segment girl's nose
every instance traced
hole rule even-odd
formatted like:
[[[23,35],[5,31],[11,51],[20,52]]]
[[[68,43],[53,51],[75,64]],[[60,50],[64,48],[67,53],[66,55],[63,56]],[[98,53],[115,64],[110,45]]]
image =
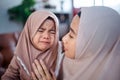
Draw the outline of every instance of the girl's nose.
[[[44,39],[49,39],[50,37],[49,33],[45,32],[43,35]]]

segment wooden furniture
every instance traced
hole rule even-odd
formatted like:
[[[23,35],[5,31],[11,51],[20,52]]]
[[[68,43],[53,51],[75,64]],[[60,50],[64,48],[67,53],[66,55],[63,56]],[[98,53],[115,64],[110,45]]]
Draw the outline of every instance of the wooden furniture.
[[[12,33],[8,33],[0,34],[0,77],[1,77],[3,73],[4,73],[10,62],[14,54],[14,51],[19,37],[20,33],[21,32],[10,32]]]

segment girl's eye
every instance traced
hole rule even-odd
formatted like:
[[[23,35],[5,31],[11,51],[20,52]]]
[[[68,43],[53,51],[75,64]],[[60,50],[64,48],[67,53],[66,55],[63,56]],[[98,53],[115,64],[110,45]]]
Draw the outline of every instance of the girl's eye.
[[[52,34],[55,34],[56,33],[55,30],[50,30],[51,35]]]
[[[38,32],[43,32],[45,30],[41,29],[38,29]]]

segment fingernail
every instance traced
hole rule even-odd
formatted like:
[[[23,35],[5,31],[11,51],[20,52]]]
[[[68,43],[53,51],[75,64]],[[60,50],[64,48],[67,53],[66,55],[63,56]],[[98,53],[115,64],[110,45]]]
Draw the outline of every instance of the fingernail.
[[[41,60],[40,58],[40,62],[43,62],[42,58]]]
[[[33,66],[36,64],[32,63],[32,67]]]
[[[35,59],[35,63],[36,62],[39,60]]]

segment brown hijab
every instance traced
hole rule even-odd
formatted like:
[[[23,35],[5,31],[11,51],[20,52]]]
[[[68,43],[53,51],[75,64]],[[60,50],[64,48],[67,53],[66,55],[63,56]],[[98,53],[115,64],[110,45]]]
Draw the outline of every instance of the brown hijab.
[[[78,32],[76,48],[75,59],[70,59],[66,57],[63,58],[62,67],[61,66],[62,74],[59,75],[59,80],[120,80],[120,16],[117,12],[110,8],[106,7],[94,6],[95,7],[81,8],[81,14],[79,28]]]
[[[25,69],[26,69],[28,74],[30,74],[31,70],[33,72],[32,68],[32,64],[35,59],[39,59],[38,60],[42,59],[45,63],[49,71],[50,69],[51,73],[53,72],[55,67],[56,61],[58,50],[58,39],[59,41],[58,37],[59,39],[58,32],[59,34],[58,29],[58,25],[59,25],[57,17],[52,13],[47,11],[42,10],[38,10],[38,11],[33,12],[29,17],[20,36],[19,39],[16,49],[15,54],[18,60],[24,68]],[[32,44],[32,39],[34,36],[36,32],[41,25],[48,17],[54,18],[53,19],[55,22],[56,31],[55,40],[53,45],[50,49],[45,52],[43,52],[39,50],[36,49]]]

